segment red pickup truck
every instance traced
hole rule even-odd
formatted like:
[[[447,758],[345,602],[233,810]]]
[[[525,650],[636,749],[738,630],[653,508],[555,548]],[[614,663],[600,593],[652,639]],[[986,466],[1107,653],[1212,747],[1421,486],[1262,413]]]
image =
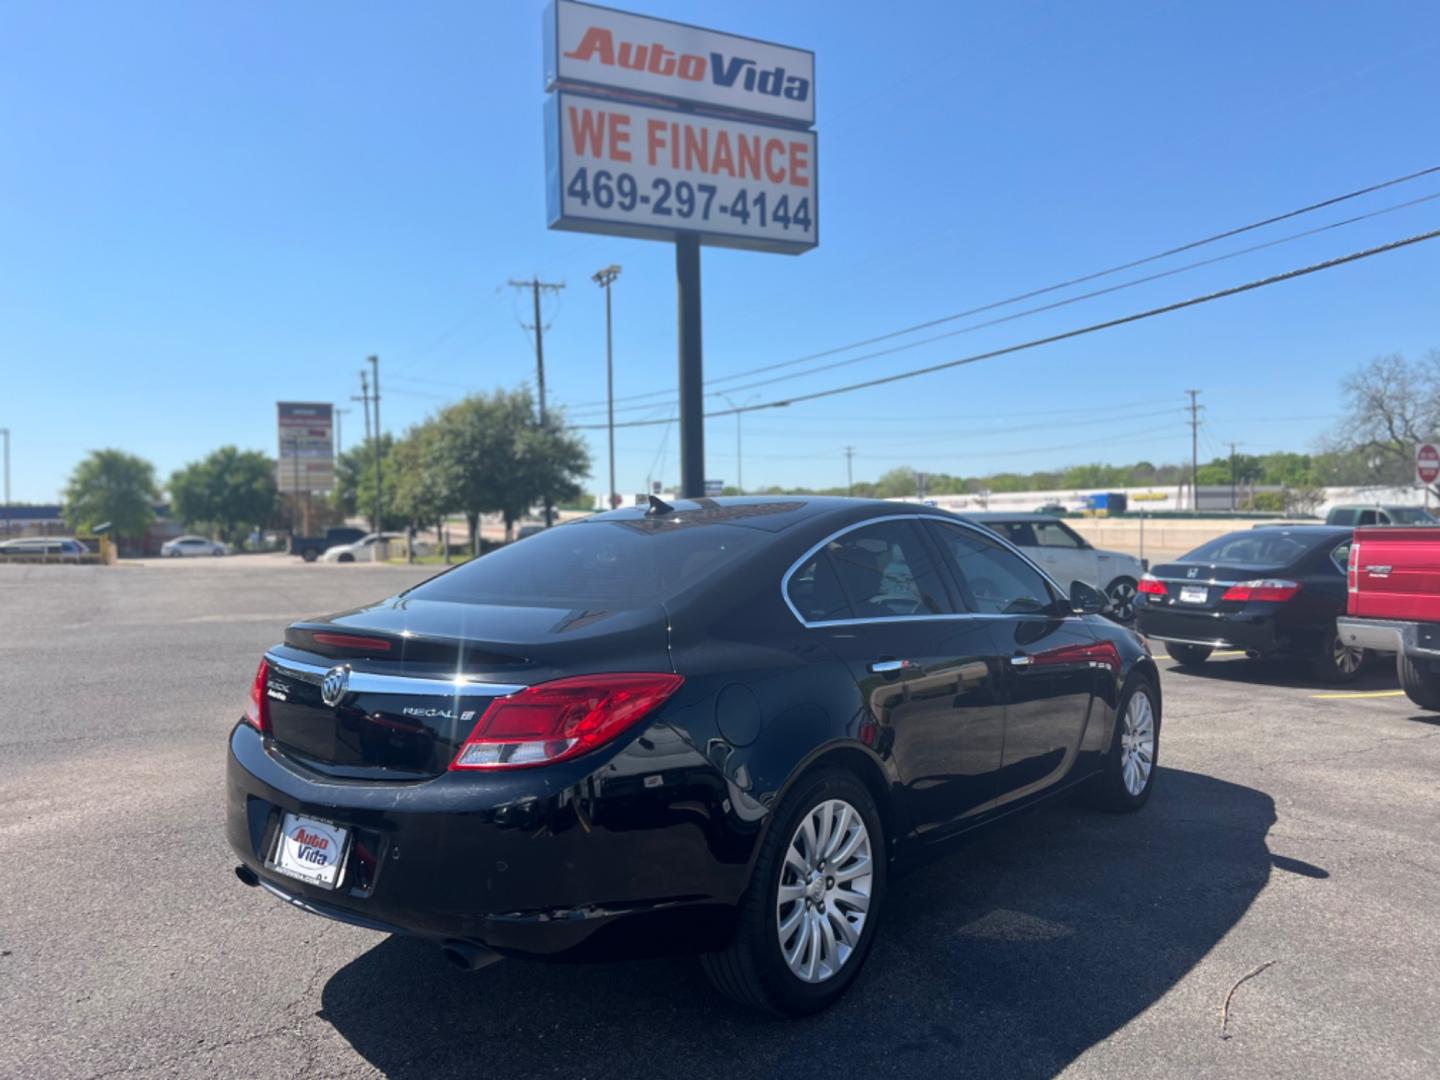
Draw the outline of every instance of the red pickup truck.
[[[1411,700],[1423,708],[1440,711],[1440,527],[1380,527],[1357,529],[1349,554],[1347,614],[1337,620],[1338,635],[1346,644],[1396,654],[1400,683]]]

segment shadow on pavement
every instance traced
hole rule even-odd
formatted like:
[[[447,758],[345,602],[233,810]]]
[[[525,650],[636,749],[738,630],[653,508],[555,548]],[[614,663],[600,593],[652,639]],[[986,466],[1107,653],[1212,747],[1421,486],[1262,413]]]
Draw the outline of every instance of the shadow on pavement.
[[[892,880],[885,922],[862,978],[834,1010],[804,1021],[787,1022],[747,1013],[711,990],[693,961],[682,959],[568,967],[508,961],[469,976],[448,968],[432,945],[390,937],[333,975],[323,990],[323,1017],[371,1064],[390,1077],[681,1076],[688,1080],[764,1075],[846,1077],[945,1069],[944,1076],[1049,1076],[1138,1015],[1178,982],[1240,919],[1268,881],[1272,863],[1265,837],[1275,818],[1273,801],[1263,792],[1189,772],[1161,769],[1152,802],[1137,816],[1109,816],[1065,802],[998,826],[946,856]],[[1325,870],[1289,860],[1284,870],[1324,877]]]
[[[1370,657],[1355,682],[1341,684],[1324,682],[1312,675],[1303,661],[1290,658],[1276,657],[1255,659],[1239,658],[1211,659],[1200,665],[1184,668],[1170,661],[1168,667],[1161,667],[1164,677],[1192,678],[1310,690],[1317,693],[1375,691],[1399,689],[1393,657]]]

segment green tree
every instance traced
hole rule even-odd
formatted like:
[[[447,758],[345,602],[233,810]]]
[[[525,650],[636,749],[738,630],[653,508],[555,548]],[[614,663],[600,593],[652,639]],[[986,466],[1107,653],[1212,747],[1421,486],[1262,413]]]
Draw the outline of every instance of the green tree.
[[[353,445],[336,457],[335,484],[330,497],[331,506],[342,517],[358,515],[369,521],[375,520],[375,441],[373,437]],[[383,514],[380,526],[382,530],[403,528],[406,523],[403,514],[396,511],[392,502],[393,488],[387,468],[382,488]],[[383,468],[395,444],[394,436],[386,432],[379,440]]]
[[[76,532],[86,531],[108,521],[116,537],[141,538],[154,518],[154,503],[159,498],[153,465],[144,459],[117,449],[106,449],[93,452],[79,463],[71,475],[64,492],[64,513],[68,525]]]
[[[242,540],[252,529],[268,522],[275,513],[277,498],[274,461],[260,451],[241,451],[234,446],[223,446],[199,461],[190,463],[173,473],[168,486],[174,515],[189,527],[207,527],[219,532],[221,539],[228,541]]]
[[[439,429],[433,419],[409,429],[404,437],[393,444],[384,464],[386,482],[391,491],[386,501],[394,515],[403,521],[406,528],[418,528],[433,525],[439,538],[444,542],[443,519],[450,508],[449,495],[444,486],[444,473],[439,458]],[[448,562],[448,548],[445,553]]]
[[[527,391],[522,398],[523,412],[516,427],[514,469],[503,477],[500,511],[505,524],[507,540],[512,537],[514,523],[548,497],[554,505],[572,500],[581,493],[580,480],[586,476],[590,467],[589,455],[583,440],[563,427],[563,420],[554,413],[548,415],[544,424],[529,419],[529,396]]]

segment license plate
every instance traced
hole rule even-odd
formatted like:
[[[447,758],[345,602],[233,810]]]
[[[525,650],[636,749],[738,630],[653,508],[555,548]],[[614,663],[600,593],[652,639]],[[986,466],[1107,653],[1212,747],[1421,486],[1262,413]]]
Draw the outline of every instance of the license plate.
[[[1205,604],[1208,600],[1208,589],[1203,587],[1182,587],[1180,591],[1180,601],[1186,603]]]
[[[326,889],[334,889],[338,884],[348,846],[349,833],[347,829],[322,820],[286,812],[283,819],[281,832],[270,865],[281,873]]]

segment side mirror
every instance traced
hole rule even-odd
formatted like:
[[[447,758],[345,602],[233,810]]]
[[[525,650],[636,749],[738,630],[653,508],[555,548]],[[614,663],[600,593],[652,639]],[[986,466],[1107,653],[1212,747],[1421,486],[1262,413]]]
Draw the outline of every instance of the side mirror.
[[[1075,580],[1070,587],[1070,602],[1073,609],[1078,612],[1085,614],[1102,614],[1107,611],[1110,605],[1108,597],[1094,587],[1083,581]]]

